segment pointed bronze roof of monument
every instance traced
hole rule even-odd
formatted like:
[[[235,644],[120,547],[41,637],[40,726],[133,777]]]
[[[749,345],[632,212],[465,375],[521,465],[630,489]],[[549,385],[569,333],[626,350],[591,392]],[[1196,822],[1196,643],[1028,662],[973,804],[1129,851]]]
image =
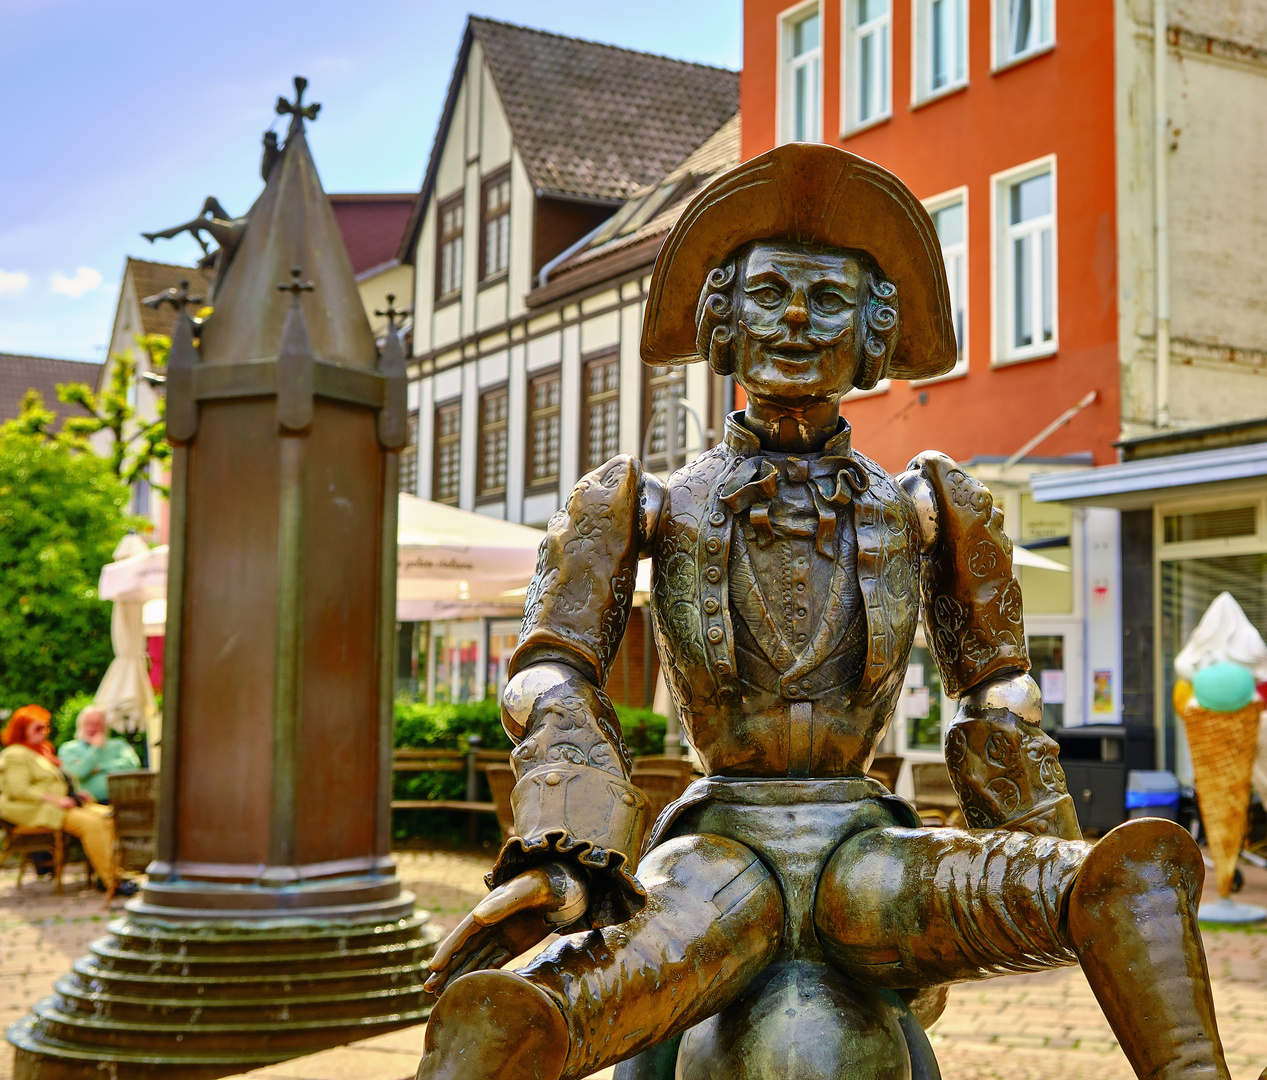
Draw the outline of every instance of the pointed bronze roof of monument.
[[[378,360],[374,338],[357,289],[354,273],[331,206],[323,190],[305,136],[304,119],[314,119],[319,106],[301,103],[306,80],[296,76],[296,102],[278,99],[277,113],[292,115],[284,146],[270,168],[264,190],[249,212],[247,228],[215,291],[214,311],[202,329],[200,355],[204,365],[277,358],[291,297],[278,290],[278,284],[289,281],[296,266],[315,288],[302,301],[313,354],[317,360],[371,370]]]

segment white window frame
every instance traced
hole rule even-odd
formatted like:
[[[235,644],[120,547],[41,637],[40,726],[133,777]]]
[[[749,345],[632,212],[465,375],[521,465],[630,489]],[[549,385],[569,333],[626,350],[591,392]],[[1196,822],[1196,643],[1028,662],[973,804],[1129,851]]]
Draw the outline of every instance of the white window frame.
[[[953,93],[968,85],[969,55],[969,0],[914,0],[912,14],[912,106],[917,106]],[[945,85],[933,88],[932,9],[934,2],[950,4],[956,10],[952,15],[958,14],[958,28],[962,46],[962,73],[953,73]]]
[[[962,259],[961,301],[963,310],[963,332],[961,336],[957,334],[958,354],[956,363],[952,370],[942,375],[913,381],[912,385],[927,385],[966,376],[969,370],[969,298],[970,294],[968,249],[969,211],[968,188],[964,185],[939,194],[924,201],[924,205],[930,215],[960,202],[963,208],[963,239],[956,247],[960,249],[957,253]],[[946,259],[946,247],[942,245],[943,259]],[[954,296],[952,292],[952,313],[953,317]],[[950,272],[948,267],[947,273],[949,285]]]
[[[1040,33],[1035,43],[1020,52],[1012,52],[1010,45],[1010,19],[1013,8],[1021,0],[991,0],[993,29],[991,37],[991,70],[1000,70],[1042,54],[1054,48],[1056,40],[1056,0],[1029,0],[1038,8],[1047,7],[1050,21],[1049,36],[1044,41]]]
[[[990,179],[991,219],[991,366],[996,367],[1049,357],[1059,351],[1059,272],[1058,179],[1056,155],[1051,154],[992,175]],[[1013,227],[1009,224],[1010,192],[1013,185],[1048,171],[1051,177],[1052,209],[1050,220],[1052,240],[1052,337],[1050,341],[1037,341],[1032,345],[1019,348],[1012,347],[1013,311],[1011,280]],[[1043,226],[1027,223],[1023,231],[1034,232]]]
[[[778,140],[780,144],[796,140],[795,117],[794,72],[805,66],[810,69],[813,101],[809,137],[803,141],[821,141],[823,128],[822,34],[823,28],[823,12],[818,0],[811,0],[780,12],[777,17],[779,61],[778,94]],[[819,45],[794,59],[791,54],[794,27],[811,15],[819,18]]]
[[[872,19],[863,28],[857,25],[858,0],[842,0],[841,97],[842,138],[891,119],[893,102],[893,48],[892,17],[895,0],[888,0],[888,9],[885,14]],[[877,80],[884,100],[878,111],[864,119],[860,117],[859,110],[861,104],[859,47],[861,39],[873,34],[881,35],[884,78]]]

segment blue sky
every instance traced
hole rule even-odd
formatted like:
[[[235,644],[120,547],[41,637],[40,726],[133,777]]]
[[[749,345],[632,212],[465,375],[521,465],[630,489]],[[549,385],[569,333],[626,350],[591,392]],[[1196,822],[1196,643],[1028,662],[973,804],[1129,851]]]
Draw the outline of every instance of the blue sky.
[[[378,0],[226,0],[208,5],[94,0],[0,0],[0,351],[88,360],[102,360],[126,255],[172,262],[191,262],[200,252],[188,237],[150,245],[138,235],[188,220],[212,193],[233,213],[242,213],[259,193],[260,135],[274,122],[273,103],[299,73],[310,78],[309,99],[322,102],[321,117],[310,129],[310,143],[327,191],[415,191],[420,184],[467,12],[690,60],[738,68],[741,60],[741,0],[642,0],[622,5],[579,0],[485,1],[473,10],[456,4]]]

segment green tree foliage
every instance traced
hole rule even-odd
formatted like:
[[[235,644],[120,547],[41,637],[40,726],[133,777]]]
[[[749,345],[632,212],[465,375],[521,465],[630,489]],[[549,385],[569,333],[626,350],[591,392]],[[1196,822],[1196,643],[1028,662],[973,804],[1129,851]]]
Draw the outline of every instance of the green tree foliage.
[[[55,711],[69,696],[94,691],[111,659],[110,606],[97,598],[97,583],[102,566],[111,560],[113,549],[133,523],[124,511],[129,493],[108,462],[76,448],[66,437],[50,437],[51,418],[36,395],[21,417],[0,426],[0,708],[11,709],[33,701]]]
[[[152,461],[164,462],[170,458],[170,449],[165,440],[165,399],[160,395],[156,402],[157,416],[150,420],[138,420],[133,403],[138,375],[136,361],[130,349],[127,353],[112,354],[109,383],[99,394],[83,383],[57,385],[58,395],[62,403],[79,405],[88,415],[68,418],[63,427],[64,436],[82,445],[91,436],[103,431],[109,433],[108,463],[115,476],[131,487],[139,478],[148,478]],[[136,343],[149,357],[155,372],[164,372],[172,343],[167,335],[138,335]],[[156,488],[166,494],[164,486],[153,484]]]

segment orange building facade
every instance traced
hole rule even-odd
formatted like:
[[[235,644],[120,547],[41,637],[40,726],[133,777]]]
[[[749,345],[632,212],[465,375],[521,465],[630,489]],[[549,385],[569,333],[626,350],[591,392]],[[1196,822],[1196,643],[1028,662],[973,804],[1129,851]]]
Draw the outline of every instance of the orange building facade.
[[[903,179],[934,213],[962,308],[961,361],[954,375],[926,384],[895,383],[845,405],[859,448],[893,472],[923,448],[937,448],[960,460],[1008,457],[1093,390],[1098,399],[1033,450],[1044,458],[1091,454],[1095,465],[1117,460],[1112,444],[1119,434],[1114,138],[1113,5],[1078,5],[1076,27],[1055,25],[1055,0],[821,0],[789,6],[782,0],[745,0],[741,104],[744,158],[794,138],[820,139],[882,164]],[[1017,207],[1048,188],[1047,238],[1020,235],[1044,207]],[[1013,347],[1027,314],[1018,312],[1014,285],[1020,285],[1022,307],[1035,296],[1029,346]],[[948,231],[936,213],[950,208]],[[1072,21],[1075,12],[1065,5],[1059,15]]]

